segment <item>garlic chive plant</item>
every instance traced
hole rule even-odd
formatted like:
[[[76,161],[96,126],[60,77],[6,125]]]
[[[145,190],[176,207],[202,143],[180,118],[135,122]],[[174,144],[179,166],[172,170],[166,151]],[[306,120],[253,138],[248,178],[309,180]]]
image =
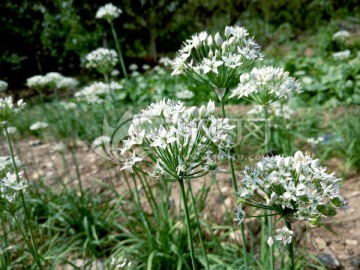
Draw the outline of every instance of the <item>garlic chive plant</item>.
[[[346,200],[340,196],[339,191],[341,183],[341,179],[336,177],[333,173],[328,173],[326,168],[320,166],[318,159],[313,159],[310,155],[297,151],[294,156],[284,157],[280,156],[266,157],[256,164],[254,168],[246,167],[241,176],[241,180],[237,197],[237,201],[240,207],[245,206],[251,206],[256,208],[269,210],[269,215],[275,215],[285,220],[286,227],[281,229],[276,230],[275,240],[289,246],[290,260],[290,270],[295,269],[292,239],[291,223],[297,220],[305,220],[313,227],[319,225],[322,217],[336,216],[336,210],[346,205]],[[274,238],[270,237],[268,241],[268,245],[272,246]]]
[[[119,41],[114,27],[113,20],[117,18],[123,13],[121,9],[115,6],[111,3],[109,3],[102,6],[97,10],[95,18],[98,19],[102,19],[107,21],[110,25],[113,36],[118,54],[119,59],[124,77],[128,78],[127,77],[127,74],[123,58]]]
[[[245,28],[237,26],[227,26],[224,31],[224,36],[219,33],[210,36],[206,31],[193,35],[190,39],[183,43],[182,48],[178,51],[177,56],[172,62],[172,66],[174,70],[172,74],[185,74],[201,84],[209,85],[217,94],[222,104],[224,97],[228,91],[239,83],[239,76],[252,67],[255,61],[262,59],[260,48],[249,35]]]
[[[217,173],[217,163],[228,156],[228,151],[233,144],[231,137],[231,132],[234,127],[229,124],[229,119],[225,118],[217,118],[214,116],[215,108],[214,102],[210,101],[206,106],[186,108],[183,103],[165,99],[159,102],[151,104],[148,108],[135,115],[129,128],[128,133],[128,139],[123,141],[123,145],[120,151],[121,155],[129,157],[123,163],[121,170],[127,170],[132,173],[135,171],[143,171],[136,165],[141,162],[145,163],[149,166],[150,170],[147,174],[154,178],[169,182],[177,181],[180,186],[187,225],[192,263],[195,270],[195,259],[192,234],[191,230],[189,212],[187,204],[187,196],[184,187],[184,182],[204,176],[210,172]],[[206,258],[205,250],[202,246],[205,257]]]
[[[242,74],[240,77],[240,82],[237,87],[231,90],[231,94],[229,98],[237,97],[239,99],[241,98],[249,100],[261,106],[266,106],[281,99],[287,99],[297,93],[301,92],[300,84],[293,78],[288,75],[290,74],[281,68],[277,68],[270,66],[259,68],[254,68],[251,72]]]
[[[22,176],[18,167],[19,163],[14,154],[10,136],[7,129],[9,122],[14,119],[17,114],[24,109],[25,103],[20,99],[15,105],[12,97],[8,97],[4,98],[0,98],[0,128],[3,128],[5,133],[12,163],[11,166],[7,160],[0,160],[0,194],[1,206],[5,205],[5,208],[0,210],[2,215],[4,209],[12,216],[21,235],[24,239],[31,254],[35,262],[39,269],[42,269],[41,260],[37,250],[33,233],[30,223],[30,218],[23,191],[24,192],[27,186],[26,181],[22,180]],[[21,206],[25,216],[24,223],[19,217],[17,212]],[[5,169],[10,166],[11,168],[3,176]]]
[[[111,49],[103,48],[99,48],[86,55],[85,60],[85,67],[96,70],[103,75],[106,84],[112,100],[112,104],[115,110],[117,117],[119,117],[116,106],[116,98],[114,92],[114,88],[118,88],[113,83],[109,81],[109,79],[111,72],[118,62],[117,55],[116,51]],[[101,91],[100,85],[94,84],[83,92],[90,91],[96,92]]]

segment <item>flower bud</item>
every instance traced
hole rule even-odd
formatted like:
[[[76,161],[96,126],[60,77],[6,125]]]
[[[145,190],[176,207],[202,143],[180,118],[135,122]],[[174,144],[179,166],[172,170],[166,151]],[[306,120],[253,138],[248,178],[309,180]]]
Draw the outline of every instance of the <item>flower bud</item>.
[[[230,37],[232,30],[231,32],[232,28],[232,27],[227,26],[226,25],[224,34],[226,38]]]
[[[208,46],[212,46],[213,44],[213,39],[211,35],[209,35],[207,39],[207,44]]]
[[[214,39],[217,46],[221,46],[223,44],[223,40],[220,35],[219,32],[215,34]]]
[[[203,105],[200,107],[199,113],[200,117],[202,117],[206,115],[207,111],[206,107]]]
[[[215,111],[215,103],[211,100],[210,100],[207,106],[207,113],[210,114],[214,113]]]
[[[301,151],[297,151],[294,156],[294,159],[297,160],[302,160],[304,157],[303,153]]]
[[[249,73],[243,73],[245,74],[241,74],[240,78],[240,82],[244,84],[245,83],[246,83],[250,80],[250,76]]]
[[[212,50],[210,50],[208,54],[208,58],[211,59],[214,57],[214,54]]]
[[[193,117],[197,117],[199,115],[199,111],[197,107],[196,106],[192,106],[194,107],[189,108],[188,112],[189,116]]]

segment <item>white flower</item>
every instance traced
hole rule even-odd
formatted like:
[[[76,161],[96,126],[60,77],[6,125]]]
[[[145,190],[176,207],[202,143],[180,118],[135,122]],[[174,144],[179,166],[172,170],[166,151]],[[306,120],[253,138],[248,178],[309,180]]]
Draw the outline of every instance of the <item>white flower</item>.
[[[104,48],[99,48],[95,50],[86,55],[85,60],[85,67],[88,68],[93,68],[97,70],[101,73],[103,74],[107,74],[111,72],[111,71],[118,62],[117,54],[115,50]]]
[[[274,242],[274,241],[272,237],[269,237],[267,243],[271,248],[272,246]]]
[[[241,98],[245,98],[250,99],[256,103],[264,106],[274,102],[282,98],[288,98],[295,93],[300,93],[301,91],[300,85],[294,78],[290,77],[288,72],[286,72],[281,68],[276,68],[269,66],[268,67],[254,68],[250,73],[246,74],[242,74],[240,78],[240,84],[235,88],[232,91],[230,98],[234,97]]]
[[[350,38],[350,33],[348,31],[342,30],[343,31],[339,31],[333,34],[333,40],[339,40],[343,41],[347,39],[349,36]]]
[[[165,66],[166,67],[170,66],[172,62],[170,58],[168,57],[161,57],[159,60],[159,64],[161,64]]]
[[[8,134],[13,134],[17,132],[17,128],[16,127],[8,126],[10,127],[6,127],[6,130]],[[4,129],[3,134],[6,135],[5,128]]]
[[[205,32],[193,35],[192,37],[184,42],[182,48],[178,51],[177,56],[172,62],[173,71],[172,75],[185,73],[197,81],[210,86],[214,89],[229,89],[235,86],[239,81],[239,76],[246,70],[253,65],[254,61],[263,59],[260,53],[260,47],[251,39],[247,37],[247,32],[244,28],[236,26],[227,26],[225,29],[225,37],[222,37],[219,32],[212,36]]]
[[[132,64],[129,66],[129,70],[134,71],[136,71],[138,69],[138,65],[136,64]]]
[[[29,129],[33,131],[46,128],[47,126],[48,128],[48,123],[44,122],[36,122],[32,124]]]
[[[327,173],[326,168],[319,166],[319,160],[315,159],[308,155],[298,151],[292,156],[288,157],[276,156],[263,158],[254,168],[246,167],[242,177],[241,184],[239,188],[238,201],[245,205],[256,206],[269,209],[289,220],[295,219],[306,220],[313,225],[321,219],[321,217],[334,216],[337,208],[345,206],[346,202],[339,194],[341,179],[337,178],[334,174]]]
[[[13,162],[11,157],[7,156],[0,156],[0,173],[5,170],[5,169],[10,168],[13,166]],[[15,158],[15,162],[17,167],[20,167],[22,165],[20,160],[16,157]]]
[[[108,21],[110,23],[116,18],[117,18],[122,14],[122,10],[119,8],[118,8],[111,3],[109,3],[102,6],[97,10],[95,18],[98,19],[104,19]]]
[[[87,103],[91,104],[102,103],[103,101],[106,97],[110,97],[110,91],[114,91],[118,90],[123,89],[122,85],[116,82],[111,82],[108,84],[101,82],[95,82],[81,89],[80,91],[76,92],[74,96],[80,100],[86,101]],[[115,94],[115,98],[117,97]]]
[[[139,157],[137,157],[136,158],[135,153],[133,153],[132,157],[123,162],[123,166],[124,165],[120,170],[125,170],[125,169],[132,173],[134,172],[132,167],[138,162],[142,161],[143,159]]]
[[[142,69],[145,70],[149,70],[151,68],[150,65],[146,64],[144,64],[143,66],[142,64]]]
[[[26,189],[28,185],[25,181],[20,180],[21,174],[19,176],[19,180],[15,174],[8,172],[7,172],[4,178],[0,179],[0,196],[6,199],[10,203],[14,203],[18,194],[19,191],[24,190]]]
[[[0,80],[0,92],[7,90],[8,86],[8,83],[4,81]]]
[[[203,64],[202,68],[205,75],[206,74],[211,71],[217,74],[218,74],[218,67],[222,65],[223,63],[223,61],[218,61],[214,58],[211,59],[205,58],[203,60]]]
[[[242,224],[245,218],[245,213],[242,209],[241,205],[238,205],[236,210],[235,211],[235,219],[234,217],[233,221],[238,223],[238,225]]]
[[[0,98],[0,126],[5,123],[9,121],[19,112],[24,109],[25,105],[25,104],[21,98],[16,104],[17,105],[16,108],[12,97],[7,97],[5,98]]]
[[[345,60],[349,58],[350,58],[351,54],[350,50],[344,50],[346,51],[342,51],[334,53],[333,54],[333,58],[336,60]]]
[[[194,97],[194,93],[192,91],[185,89],[184,90],[176,92],[176,94],[175,94],[178,99],[184,99],[182,100],[192,99]]]
[[[293,231],[290,230],[286,227],[282,227],[284,228],[278,229],[276,231],[275,240],[283,243],[283,245],[286,245],[291,243],[292,241]]]
[[[183,103],[165,99],[157,103],[153,103],[146,109],[134,116],[128,131],[128,138],[122,141],[121,154],[140,152],[150,156],[150,159],[154,172],[149,175],[159,178],[160,176],[168,181],[174,181],[180,179],[187,179],[195,178],[208,173],[208,172],[215,173],[222,170],[217,168],[216,163],[224,155],[220,155],[221,149],[228,150],[232,143],[229,132],[235,127],[229,125],[229,119],[224,118],[218,119],[213,116],[215,109],[214,102],[210,101],[207,106],[186,108]],[[125,164],[131,164],[130,161]]]
[[[36,75],[31,77],[27,79],[26,85],[30,88],[38,90],[49,89],[63,89],[76,88],[79,83],[76,79],[68,77],[66,77],[61,74],[57,72],[50,72],[45,75]]]

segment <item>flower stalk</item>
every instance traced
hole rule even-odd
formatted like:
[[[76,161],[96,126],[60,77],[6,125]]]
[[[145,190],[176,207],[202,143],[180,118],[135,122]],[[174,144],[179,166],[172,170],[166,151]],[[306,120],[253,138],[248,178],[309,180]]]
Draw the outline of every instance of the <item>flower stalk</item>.
[[[178,179],[179,185],[180,185],[181,195],[183,202],[184,209],[186,221],[187,229],[188,233],[189,241],[190,252],[193,270],[197,269],[196,268],[195,263],[195,255],[194,251],[193,238],[190,221],[189,212],[187,202],[187,198],[186,193],[184,187],[183,179]]]

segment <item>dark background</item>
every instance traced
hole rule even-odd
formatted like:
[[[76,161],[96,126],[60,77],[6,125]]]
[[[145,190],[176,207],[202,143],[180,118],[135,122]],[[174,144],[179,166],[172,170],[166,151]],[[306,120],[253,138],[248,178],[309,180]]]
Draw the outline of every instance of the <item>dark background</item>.
[[[315,32],[320,26],[328,23],[332,20],[346,16],[356,17],[360,10],[360,0],[281,0],[275,1],[263,0],[234,0],[212,1],[188,0],[169,1],[161,0],[125,0],[111,2],[123,10],[123,14],[113,22],[120,40],[126,64],[136,63],[141,64],[146,63],[154,65],[159,57],[167,55],[172,56],[180,47],[182,42],[196,32],[206,30],[213,32],[223,29],[226,25],[243,24],[262,46],[285,43],[307,33]],[[12,90],[23,88],[27,77],[52,71],[58,71],[68,76],[84,77],[87,71],[82,68],[81,59],[90,51],[102,46],[115,48],[109,26],[106,21],[94,19],[97,9],[109,1],[62,0],[22,1],[1,0],[0,5],[0,37],[0,79],[8,82]]]

